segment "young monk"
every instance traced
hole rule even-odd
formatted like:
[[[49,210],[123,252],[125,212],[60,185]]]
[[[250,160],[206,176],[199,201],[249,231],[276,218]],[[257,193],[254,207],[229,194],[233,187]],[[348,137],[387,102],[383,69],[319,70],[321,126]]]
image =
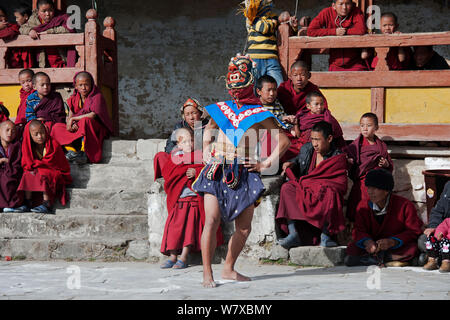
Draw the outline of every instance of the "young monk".
[[[338,246],[333,238],[346,227],[342,211],[343,205],[343,198],[347,189],[347,164],[346,155],[334,146],[332,127],[328,122],[322,121],[315,124],[311,133],[311,142],[303,145],[297,157],[283,164],[283,170],[282,175],[286,174],[290,181],[283,183],[280,194],[280,202],[275,221],[288,236],[279,240],[280,245],[288,249],[292,247],[303,245],[320,245],[326,247]],[[299,179],[293,172],[299,173]]]
[[[367,189],[365,185],[365,178],[368,172],[377,168],[383,168],[393,172],[393,161],[388,153],[386,144],[375,135],[378,128],[378,117],[373,113],[365,113],[360,120],[360,136],[353,141],[349,146],[344,149],[347,154],[351,168],[349,171],[349,176],[354,182],[348,201],[347,208],[347,217],[350,221],[354,221],[356,212],[359,211],[359,207],[365,204],[369,198],[367,193]]]
[[[386,57],[387,64],[390,70],[405,70],[411,67],[413,53],[410,47],[392,47],[389,51]],[[390,12],[381,14],[380,23],[380,29],[382,34],[400,34],[398,20],[397,16],[393,13]],[[373,49],[362,49],[362,59],[368,61],[366,62],[370,65],[369,70],[375,70],[378,63],[378,56],[373,57],[374,51]]]
[[[299,140],[301,145],[311,141],[311,130],[313,126],[317,123],[321,121],[326,121],[332,125],[333,135],[333,139],[334,145],[338,148],[344,148],[346,145],[345,141],[343,137],[343,132],[341,127],[339,123],[332,115],[329,109],[325,108],[325,99],[323,95],[319,92],[314,91],[309,93],[306,97],[306,102],[307,108],[309,112],[304,114],[299,120],[299,125],[300,135]]]
[[[445,59],[435,51],[433,50],[433,46],[414,46],[414,62],[415,64],[413,68],[415,70],[439,70],[450,69],[449,65]]]
[[[14,10],[14,15],[16,19],[16,22],[19,27],[27,23],[32,14],[32,9],[31,11],[30,7],[22,5],[23,6],[16,7]]]
[[[55,123],[61,123],[65,124],[66,116],[63,99],[59,93],[52,90],[50,78],[45,72],[38,72],[33,76],[32,81],[34,91],[29,95],[26,101],[26,109],[25,114],[27,122],[36,119],[44,122],[50,131]]]
[[[417,240],[422,231],[423,224],[417,213],[416,209],[412,202],[400,196],[393,194],[394,180],[390,171],[383,169],[377,169],[367,172],[365,182],[370,200],[365,202],[357,212],[352,236],[353,240],[347,247],[347,255],[343,262],[348,266],[379,264],[380,266],[395,267],[407,266],[418,253]]]
[[[2,102],[0,102],[0,123],[1,123],[5,121],[9,120],[9,116],[10,114],[8,109],[4,106]]]
[[[14,48],[10,48],[6,53],[6,61],[9,68],[13,68],[32,67],[29,64],[31,58],[28,54],[29,51],[25,49]],[[0,39],[7,41],[12,40],[20,34],[19,29],[19,25],[13,23],[9,23],[7,17],[7,13],[4,9],[0,7]]]
[[[16,137],[15,126],[13,122],[8,120],[0,123],[0,156],[0,208],[3,208],[3,212],[22,212],[26,209],[21,205],[21,200],[17,192],[18,187],[22,176],[21,155],[21,143],[15,139]]]
[[[285,111],[289,115],[297,115],[299,117],[308,111],[306,105],[306,97],[308,93],[315,91],[320,92],[320,90],[316,85],[309,81],[311,77],[310,68],[308,64],[300,60],[292,63],[289,73],[289,79],[280,85],[277,91],[277,96]],[[329,107],[328,106],[325,98],[325,108]]]
[[[281,163],[295,157],[299,152],[301,145],[298,138],[300,134],[297,118],[293,115],[287,115],[277,100],[277,84],[275,79],[270,76],[266,75],[261,77],[257,80],[255,85],[256,93],[260,100],[262,105],[268,110],[274,114],[283,130],[285,134],[289,139],[291,143],[289,148],[283,156]],[[272,150],[272,141],[270,133],[266,136],[267,137],[262,139],[262,149],[261,154],[262,158],[269,156]]]
[[[88,159],[91,163],[99,163],[102,158],[102,148],[104,139],[110,136],[113,130],[112,122],[108,112],[106,102],[100,90],[95,84],[92,75],[87,72],[80,72],[75,75],[73,84],[75,89],[72,95],[67,101],[69,112],[66,123],[59,123],[55,124],[51,133],[53,138],[68,151],[65,155],[69,161],[74,161],[79,164],[86,163]]]
[[[6,10],[1,7],[0,8],[0,39],[5,40],[10,40],[19,35],[19,27],[17,24],[13,24],[8,22],[7,14]]]
[[[211,265],[216,246],[216,235],[221,218],[226,222],[235,221],[235,230],[228,244],[228,250],[222,275],[223,279],[242,281],[250,281],[250,278],[239,273],[235,269],[235,263],[250,233],[254,209],[259,204],[259,200],[265,189],[260,177],[260,172],[272,169],[278,170],[278,161],[289,146],[289,139],[278,129],[275,116],[270,112],[260,105],[260,101],[254,95],[254,79],[253,75],[255,66],[249,56],[238,55],[229,62],[226,86],[233,100],[216,103],[205,107],[211,119],[205,131],[203,145],[204,155],[203,159],[206,165],[192,186],[197,193],[204,194],[205,208],[205,225],[203,230],[201,242],[203,266],[203,286],[210,288],[216,286]],[[260,136],[264,130],[270,130],[277,146],[269,157],[263,161],[258,161],[255,152]]]
[[[29,211],[39,213],[52,213],[52,205],[57,197],[63,206],[67,203],[66,185],[72,184],[72,179],[70,173],[70,166],[60,145],[50,136],[48,128],[41,122],[37,120],[32,120],[26,125],[23,137],[22,148],[22,165],[24,172],[18,190],[25,192],[25,205]],[[35,195],[35,200],[39,205],[33,206],[33,192]]]
[[[33,91],[33,84],[32,80],[34,75],[34,71],[30,69],[24,69],[19,72],[18,76],[19,84],[21,85],[20,94],[20,103],[17,110],[17,115],[15,121],[17,131],[17,135],[19,139],[21,139],[24,127],[27,123],[26,114],[26,102],[28,97]]]
[[[352,0],[333,0],[331,7],[323,9],[316,18],[311,21],[306,34],[311,37],[326,36],[364,35],[367,31],[364,15],[358,7],[356,7]],[[367,66],[363,62],[361,58],[361,50],[352,48],[344,48],[342,49],[330,49],[329,66],[329,71],[363,71],[367,70]]]
[[[200,160],[202,156],[201,151],[194,151],[194,146],[193,132],[186,128],[179,128],[176,133],[177,145],[167,163],[161,171],[165,181],[164,188],[167,195],[167,207],[169,215],[166,221],[160,252],[171,257],[160,267],[164,269],[168,268],[183,269],[187,267],[187,260],[189,252],[196,252],[200,251],[201,236],[205,219],[203,199],[192,190],[191,186],[195,178],[200,172],[203,167],[203,163],[195,163],[195,159],[194,152]],[[217,231],[217,245],[221,245],[223,241],[221,230]]]
[[[33,39],[39,39],[40,35],[45,34],[51,34],[72,33],[76,31],[68,26],[69,15],[62,12],[56,11],[53,0],[37,0],[37,8],[32,14],[28,21],[20,27],[20,33],[23,35],[28,35]],[[75,67],[76,54],[74,49],[67,50],[51,47],[46,47],[45,49],[41,49],[39,52],[38,64],[40,68],[50,67],[54,68],[69,67]]]

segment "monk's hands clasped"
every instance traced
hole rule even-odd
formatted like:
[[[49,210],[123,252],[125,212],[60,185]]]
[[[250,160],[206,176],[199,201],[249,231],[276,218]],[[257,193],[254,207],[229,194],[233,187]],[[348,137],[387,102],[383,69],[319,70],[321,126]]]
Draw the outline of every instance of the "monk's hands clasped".
[[[387,250],[396,245],[396,241],[393,239],[387,238],[385,239],[381,239],[376,242],[377,246],[377,248],[376,252],[383,251]]]
[[[336,31],[336,35],[338,36],[342,36],[346,35],[347,31],[347,28],[337,28]]]
[[[377,245],[373,240],[369,239],[364,242],[365,249],[369,254],[373,254],[377,252]]]
[[[389,163],[388,160],[383,157],[381,157],[379,161],[378,166],[383,168],[387,168],[389,167]]]
[[[188,170],[187,168],[186,175],[188,179],[192,179],[195,178],[196,174],[196,170],[193,168],[189,168]]]

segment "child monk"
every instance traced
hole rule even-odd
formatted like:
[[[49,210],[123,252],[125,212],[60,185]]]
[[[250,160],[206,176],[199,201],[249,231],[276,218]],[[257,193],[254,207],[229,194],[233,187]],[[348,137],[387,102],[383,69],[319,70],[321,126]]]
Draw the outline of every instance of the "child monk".
[[[19,27],[27,23],[32,14],[32,11],[29,6],[22,5],[17,7],[14,10],[14,15],[16,19],[16,22]]]
[[[34,91],[29,95],[26,101],[26,114],[25,114],[27,122],[36,119],[44,122],[50,131],[55,123],[65,123],[66,119],[66,116],[63,99],[59,93],[52,90],[50,78],[45,72],[37,72],[32,78],[32,82]]]
[[[450,69],[450,67],[445,58],[438,54],[433,48],[433,46],[414,46],[414,63],[413,70],[441,70]]]
[[[13,24],[8,22],[7,14],[6,10],[1,7],[0,8],[0,39],[5,40],[10,40],[19,35],[19,27],[17,24]]]
[[[112,133],[113,129],[112,123],[107,108],[106,102],[99,88],[95,85],[94,80],[91,74],[87,72],[80,72],[75,75],[73,84],[75,89],[72,95],[67,101],[69,108],[69,114],[67,118],[66,124],[62,123],[55,124],[52,131],[52,137],[67,150],[66,158],[70,161],[74,161],[79,164],[86,163],[88,159],[91,163],[99,163],[102,158],[103,141]]]
[[[352,0],[332,0],[332,6],[322,10],[317,17],[312,20],[307,31],[307,35],[312,37],[356,35],[365,35],[367,30],[363,13],[358,7],[356,7]],[[363,71],[367,70],[367,66],[363,62],[361,58],[361,50],[352,48],[330,49],[329,66],[329,71]]]
[[[64,206],[67,200],[66,185],[71,184],[72,180],[70,173],[70,165],[65,157],[62,149],[56,140],[52,139],[46,126],[41,122],[37,120],[32,120],[26,125],[23,137],[22,148],[22,165],[24,172],[18,190],[25,192],[25,205],[31,212],[52,214],[52,205],[57,197],[60,201]],[[40,204],[33,207],[33,193],[35,193],[34,201]]]
[[[24,69],[19,72],[18,79],[21,86],[20,92],[20,103],[17,110],[17,115],[15,121],[17,131],[17,135],[19,139],[21,139],[24,127],[27,123],[26,114],[26,102],[28,97],[33,91],[33,84],[32,80],[35,72],[30,69]]]
[[[311,141],[311,130],[315,124],[322,121],[326,121],[332,125],[333,135],[333,142],[337,148],[342,148],[346,145],[345,141],[343,137],[343,132],[341,127],[339,123],[332,115],[329,109],[325,109],[325,99],[321,93],[313,91],[308,94],[306,97],[307,110],[310,112],[304,114],[299,120],[300,137],[299,139],[301,145]]]
[[[360,135],[347,147],[343,150],[347,153],[351,168],[348,173],[354,183],[348,200],[347,209],[347,218],[351,221],[355,221],[355,215],[361,205],[368,201],[369,198],[365,184],[365,177],[370,170],[378,168],[383,168],[393,172],[393,161],[388,153],[386,144],[375,135],[378,128],[378,117],[373,113],[364,113],[360,120]]]
[[[413,53],[410,47],[391,47],[386,57],[387,64],[390,70],[405,70],[410,68],[412,60]],[[398,20],[397,16],[393,13],[390,12],[381,14],[380,23],[380,29],[382,34],[400,34]],[[370,70],[375,70],[378,63],[378,56],[372,57],[375,50],[371,49],[362,49],[362,59],[367,59],[368,61],[372,60],[370,64]]]
[[[181,128],[176,131],[177,145],[173,151],[170,158],[161,171],[165,181],[164,188],[167,195],[167,207],[169,215],[166,221],[160,252],[171,257],[160,267],[164,269],[169,268],[182,269],[187,267],[187,260],[189,252],[200,251],[201,236],[203,229],[205,216],[204,209],[203,198],[194,192],[191,186],[196,176],[200,174],[203,164],[201,163],[202,155],[201,151],[193,151],[194,139],[193,134],[190,129],[185,128]],[[217,233],[219,246],[222,242],[222,234],[220,229]]]
[[[296,115],[300,116],[304,113],[308,111],[306,107],[306,97],[308,93],[315,91],[320,92],[319,87],[308,80],[311,78],[310,67],[306,62],[300,60],[293,63],[291,66],[289,74],[289,79],[280,85],[277,91],[277,96],[285,111],[289,115]],[[325,98],[325,108],[327,108],[327,103]]]
[[[15,125],[12,121],[8,120],[0,123],[0,141],[1,139],[0,148],[0,208],[3,208],[3,212],[23,212],[25,208],[21,205],[21,200],[17,192],[18,187],[22,176],[21,155],[21,143],[15,139],[16,137]]]
[[[39,39],[39,36],[43,34],[51,34],[72,33],[76,31],[68,25],[69,15],[62,12],[57,11],[52,0],[37,0],[37,8],[32,14],[28,21],[20,27],[20,33],[23,35],[28,35],[33,39]],[[76,58],[75,50],[68,50],[68,51],[53,47],[47,47],[39,51],[38,63],[40,68],[50,67],[54,68],[69,67],[74,67]]]

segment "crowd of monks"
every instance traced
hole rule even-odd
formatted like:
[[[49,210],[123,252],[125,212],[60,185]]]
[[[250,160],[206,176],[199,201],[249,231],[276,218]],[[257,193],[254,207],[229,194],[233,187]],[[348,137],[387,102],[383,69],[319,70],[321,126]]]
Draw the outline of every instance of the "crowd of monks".
[[[352,223],[352,241],[348,243],[345,263],[349,266],[374,264],[397,266],[409,265],[419,255],[419,249],[424,246],[422,260],[431,257],[426,267],[431,270],[441,264],[441,271],[449,271],[448,246],[449,236],[448,207],[435,220],[439,222],[434,228],[425,228],[410,200],[394,195],[393,162],[388,153],[386,144],[377,136],[378,118],[373,112],[360,115],[360,136],[348,145],[344,138],[342,128],[331,112],[332,108],[318,86],[310,82],[311,67],[303,61],[295,61],[288,71],[288,80],[283,82],[268,69],[258,68],[259,75],[250,91],[245,89],[246,104],[261,105],[278,119],[279,130],[290,140],[290,146],[280,159],[278,173],[287,178],[281,189],[276,221],[284,237],[280,237],[279,244],[287,249],[304,245],[339,246],[337,235],[345,229],[346,219]],[[26,212],[51,213],[56,198],[64,205],[68,199],[64,188],[72,182],[69,161],[80,164],[101,162],[103,140],[111,134],[112,126],[104,98],[88,71],[74,74],[73,94],[66,102],[69,108],[65,110],[63,98],[52,87],[50,76],[42,72],[34,73],[32,67],[59,67],[74,66],[76,56],[72,50],[61,50],[49,47],[33,51],[24,48],[7,52],[9,66],[23,69],[18,74],[20,103],[15,121],[11,121],[6,106],[0,108],[0,207],[5,212]],[[189,98],[180,109],[181,120],[175,127],[163,153],[158,153],[154,160],[155,178],[164,177],[168,214],[160,252],[171,257],[160,267],[165,268],[186,268],[188,253],[199,250],[205,218],[204,198],[191,188],[204,166],[202,150],[194,148],[202,145],[204,131],[209,121],[207,112],[195,98]],[[21,32],[36,40],[41,34],[75,32],[67,25],[68,15],[55,10],[52,0],[39,0],[35,12],[19,9],[15,13],[19,25],[7,23],[5,11],[0,8],[0,38],[11,39]],[[308,25],[307,36],[361,35],[367,33],[362,12],[348,0],[334,0],[331,7],[325,9]],[[409,48],[392,48],[386,60],[390,69],[444,69],[449,67],[445,60],[429,47],[418,47],[413,51]],[[330,49],[329,71],[367,71],[376,68],[377,58],[371,49]],[[296,18],[275,19],[267,10],[262,9],[257,28],[249,28],[252,37],[267,37],[269,45],[278,23],[289,23],[297,29]],[[398,32],[398,22],[395,14],[389,13],[381,17],[381,32],[388,34]],[[269,46],[264,53],[253,51],[259,65],[273,66],[277,60]],[[271,134],[267,133],[262,140],[261,158],[268,158],[274,149]],[[344,213],[344,200],[349,177],[353,182]],[[214,238],[218,246],[224,242],[220,227]],[[251,41],[249,51],[254,50]]]

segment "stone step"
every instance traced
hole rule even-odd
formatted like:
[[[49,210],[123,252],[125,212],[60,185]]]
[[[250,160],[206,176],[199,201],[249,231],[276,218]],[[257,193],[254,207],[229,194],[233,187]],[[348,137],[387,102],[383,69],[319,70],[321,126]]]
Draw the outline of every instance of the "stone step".
[[[38,260],[42,261],[55,260],[86,261],[100,260],[101,261],[128,261],[137,259],[142,260],[148,258],[148,240],[133,240],[117,238],[118,239],[98,239],[94,240],[88,239],[51,239],[35,238],[33,239],[0,239],[0,257],[10,256],[13,260]]]
[[[108,163],[118,161],[137,159],[138,160],[153,160],[156,153],[160,151],[164,151],[166,140],[164,139],[149,139],[129,140],[109,139],[104,141],[103,148],[103,163]]]
[[[316,266],[329,267],[343,264],[346,250],[345,246],[334,247],[330,248],[326,248],[318,246],[303,246],[301,247],[291,248],[289,251],[289,262],[297,264],[303,266]]]
[[[57,238],[64,239],[68,238],[79,239],[121,238],[126,239],[148,239],[148,223],[146,215],[116,215],[60,214],[54,215],[30,213],[2,213],[0,216],[0,238],[44,238],[53,239]]]
[[[153,163],[150,161],[135,161],[131,160],[127,162],[121,162],[106,164],[89,164],[83,165],[71,164],[71,174],[73,179],[72,188],[99,188],[119,190],[124,188],[138,190],[148,190],[149,186],[153,181]]]
[[[138,190],[134,190],[126,188],[119,190],[113,190],[94,188],[87,189],[73,188],[68,188],[67,190],[71,201],[63,208],[58,202],[55,206],[56,209],[68,208],[78,210],[83,209],[93,213],[109,211],[112,212],[119,212],[123,214],[138,213],[145,213],[148,211],[148,207],[147,203],[148,195],[146,191]]]

